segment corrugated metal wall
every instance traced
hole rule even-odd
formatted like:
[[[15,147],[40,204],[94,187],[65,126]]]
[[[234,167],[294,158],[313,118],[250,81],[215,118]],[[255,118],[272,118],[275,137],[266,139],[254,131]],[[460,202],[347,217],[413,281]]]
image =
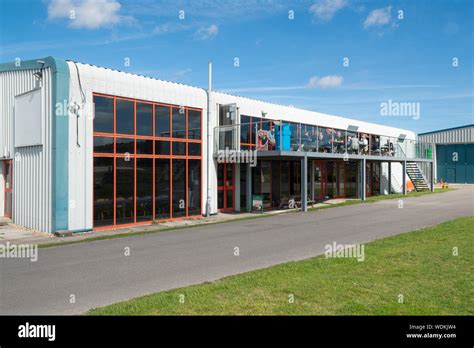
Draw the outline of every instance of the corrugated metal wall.
[[[15,96],[30,91],[36,87],[35,83],[36,79],[32,74],[40,70],[28,70],[8,71],[0,73],[0,84],[1,88],[0,99],[0,157],[13,158],[13,222],[29,228],[46,232],[51,232],[51,145],[52,138],[51,129],[51,115],[51,70],[47,67],[43,72],[42,94],[43,136],[43,146],[35,146],[14,148],[14,108]]]
[[[448,167],[448,162],[446,159],[446,151],[456,144],[463,144],[474,143],[474,126],[468,126],[466,127],[449,129],[442,131],[418,135],[418,139],[423,142],[437,144],[437,146],[433,146],[433,159],[435,159],[434,172],[435,181],[439,183],[442,178],[443,181],[465,183],[472,183],[474,180],[472,172],[472,164],[468,161],[461,164],[468,167],[463,171],[466,173],[462,175],[464,176],[452,174],[448,176],[448,171],[452,171],[454,169]],[[422,172],[426,175],[428,172],[428,164],[420,164]],[[448,145],[452,143],[451,147],[443,146],[441,145]],[[440,150],[445,152],[441,153],[438,153]],[[453,175],[456,179],[452,180]],[[458,173],[462,173],[460,169]]]
[[[418,135],[418,139],[421,141],[430,143],[443,144],[466,143],[474,143],[474,126],[470,126],[468,127],[451,129],[449,130],[432,133]]]

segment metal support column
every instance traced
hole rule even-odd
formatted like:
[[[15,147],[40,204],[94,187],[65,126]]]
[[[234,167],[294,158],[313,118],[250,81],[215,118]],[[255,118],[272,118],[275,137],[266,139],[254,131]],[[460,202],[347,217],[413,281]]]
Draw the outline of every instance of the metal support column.
[[[429,161],[430,173],[430,183],[431,183],[430,187],[432,192],[434,192],[434,183],[435,185],[434,178],[434,163],[432,160],[430,163]]]
[[[314,168],[313,161],[310,161],[309,166],[309,171],[310,181],[309,185],[310,189],[310,196],[311,200],[314,200],[314,192],[315,188],[314,181],[314,177],[315,173],[314,172]]]
[[[392,193],[391,189],[392,181],[391,183],[392,175],[391,171],[392,167],[392,162],[388,162],[388,194],[390,195]]]
[[[303,212],[307,212],[307,195],[308,187],[307,183],[308,179],[307,168],[307,155],[305,152],[305,154],[301,161],[301,208]]]
[[[403,195],[405,195],[407,194],[406,187],[406,161],[403,161],[402,164],[402,191]]]
[[[247,212],[251,212],[252,210],[252,168],[250,164],[246,164],[246,208]]]
[[[366,189],[367,185],[366,180],[366,158],[362,159],[362,177],[361,198],[362,200],[366,200]]]

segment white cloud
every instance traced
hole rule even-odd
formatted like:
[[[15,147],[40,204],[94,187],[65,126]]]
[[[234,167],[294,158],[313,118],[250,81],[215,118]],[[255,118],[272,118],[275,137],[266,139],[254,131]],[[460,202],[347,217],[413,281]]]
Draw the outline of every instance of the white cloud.
[[[382,8],[371,11],[365,20],[363,24],[364,28],[366,29],[372,26],[383,26],[389,24],[391,20],[391,6],[389,6],[385,8]]]
[[[103,27],[110,27],[125,22],[130,22],[134,18],[127,16],[122,16],[119,14],[121,5],[117,0],[50,0],[48,7],[48,19],[59,19],[64,18],[69,20],[69,27],[76,28],[97,29]]]
[[[195,38],[199,40],[205,40],[210,39],[214,37],[218,34],[218,26],[214,24],[213,24],[208,27],[202,27],[197,30],[194,35]]]
[[[330,75],[320,78],[318,76],[314,76],[310,78],[308,83],[306,87],[309,88],[329,88],[338,87],[342,84],[344,80],[342,76],[334,75]]]
[[[332,19],[336,12],[344,8],[347,4],[346,0],[319,0],[311,6],[309,10],[310,12],[320,19],[324,21],[329,21]]]
[[[181,79],[185,77],[191,73],[192,71],[192,69],[191,68],[187,68],[185,69],[179,70],[174,73],[174,79]]]

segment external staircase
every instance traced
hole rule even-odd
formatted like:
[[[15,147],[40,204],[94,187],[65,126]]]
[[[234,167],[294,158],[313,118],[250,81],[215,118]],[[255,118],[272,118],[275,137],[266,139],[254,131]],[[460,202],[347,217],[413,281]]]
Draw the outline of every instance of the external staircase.
[[[406,162],[406,172],[408,176],[412,182],[416,191],[426,191],[430,189],[430,188],[427,181],[416,162]]]

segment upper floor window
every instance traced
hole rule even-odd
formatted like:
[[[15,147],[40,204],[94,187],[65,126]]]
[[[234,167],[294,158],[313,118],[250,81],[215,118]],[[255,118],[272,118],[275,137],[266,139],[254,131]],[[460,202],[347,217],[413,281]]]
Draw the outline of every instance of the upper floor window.
[[[153,105],[148,103],[144,103],[136,102],[136,134],[143,136],[153,136]]]
[[[179,107],[173,107],[172,112],[172,137],[175,138],[186,138],[186,112],[185,108]]]
[[[187,128],[188,139],[200,139],[201,137],[201,111],[193,110],[188,110],[188,130]]]
[[[134,102],[129,100],[122,99],[116,98],[116,134],[134,134]]]
[[[158,137],[170,137],[170,107],[166,106],[159,105],[155,105],[155,136]]]
[[[94,96],[94,132],[114,133],[114,100],[115,99],[101,96]]]

